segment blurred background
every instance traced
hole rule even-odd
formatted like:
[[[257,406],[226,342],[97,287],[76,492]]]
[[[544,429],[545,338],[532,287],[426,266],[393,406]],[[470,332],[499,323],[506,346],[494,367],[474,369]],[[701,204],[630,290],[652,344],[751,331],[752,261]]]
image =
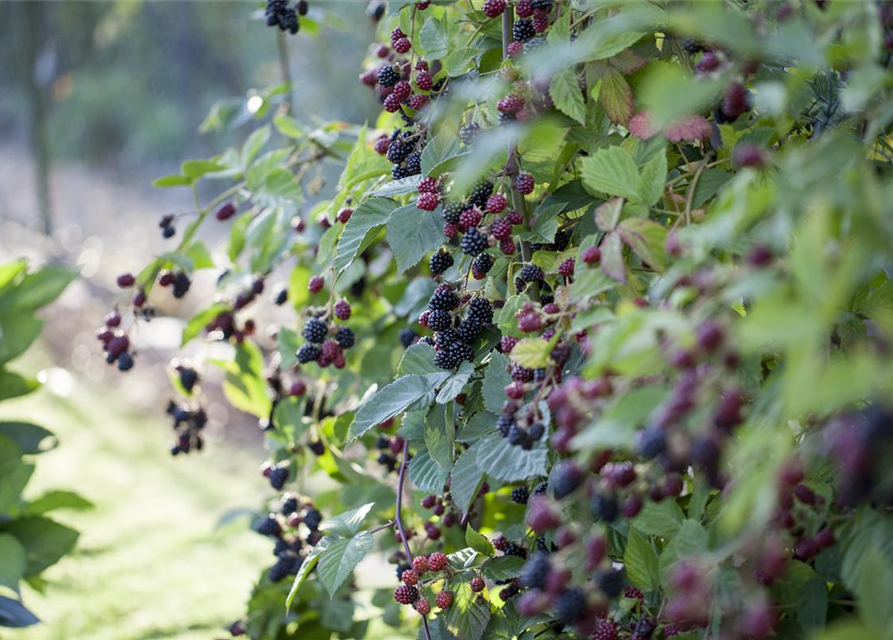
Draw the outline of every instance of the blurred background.
[[[188,302],[163,310],[140,336],[140,365],[124,376],[106,365],[94,334],[102,318],[120,297],[113,284],[118,273],[138,270],[164,246],[156,224],[163,214],[188,210],[192,205],[189,190],[151,188],[153,178],[176,172],[182,159],[208,157],[242,141],[254,127],[247,100],[283,80],[277,31],[264,26],[262,2],[67,2],[0,2],[0,262],[17,257],[74,266],[83,274],[49,310],[43,338],[18,366],[46,383],[40,392],[4,404],[1,418],[28,418],[58,434],[62,444],[44,456],[28,491],[62,488],[77,491],[96,505],[91,511],[60,514],[60,519],[82,531],[77,552],[49,570],[43,594],[29,589],[23,600],[44,620],[42,625],[2,634],[12,640],[211,638],[242,613],[253,583],[270,558],[269,544],[248,529],[243,510],[256,508],[266,492],[258,467],[264,456],[256,421],[225,406],[221,397],[210,396],[211,443],[202,455],[171,458],[166,367],[179,344],[179,325],[195,311]],[[293,114],[310,125],[313,113],[357,123],[374,120],[377,110],[372,94],[355,79],[375,31],[362,2],[312,2],[307,28],[287,41],[287,57],[294,81]],[[210,287],[216,274],[208,272],[193,285]],[[219,238],[205,237],[211,248]]]

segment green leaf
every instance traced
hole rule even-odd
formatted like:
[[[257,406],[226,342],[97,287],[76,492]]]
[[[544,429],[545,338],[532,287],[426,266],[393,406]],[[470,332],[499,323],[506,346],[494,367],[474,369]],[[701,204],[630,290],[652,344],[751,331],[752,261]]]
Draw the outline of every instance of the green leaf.
[[[328,546],[328,538],[323,538],[311,551],[304,560],[295,578],[286,600],[286,614],[290,609],[294,598],[301,586],[318,562],[321,556]]]
[[[677,534],[684,520],[684,514],[675,500],[664,500],[658,503],[647,501],[641,512],[630,523],[638,530],[648,535],[659,536],[665,538],[672,538]]]
[[[534,214],[534,219],[533,228],[528,231],[524,231],[519,234],[522,240],[540,243],[551,243],[554,239],[559,227],[558,215],[565,209],[565,203],[555,203],[545,204],[539,206]]]
[[[481,570],[484,576],[494,581],[501,580],[508,580],[517,577],[525,563],[524,559],[514,556],[501,556],[489,559],[481,566]]]
[[[550,365],[551,361],[550,355],[553,347],[551,343],[539,338],[526,338],[519,341],[512,349],[509,355],[510,359],[518,365],[532,369],[544,368]]]
[[[549,93],[556,107],[563,113],[581,124],[585,124],[586,114],[586,108],[576,73],[573,68],[568,68],[554,75],[550,84]]]
[[[267,392],[266,378],[263,372],[264,362],[260,350],[252,343],[247,341],[237,346],[235,360],[231,362],[221,361],[212,361],[226,372],[223,388],[227,399],[237,408],[261,418],[268,418],[272,404]]]
[[[663,149],[662,151],[654,155],[645,165],[641,167],[641,200],[643,204],[653,206],[658,203],[662,195],[666,183],[667,169],[668,171],[666,153]]]
[[[809,632],[816,632],[825,626],[828,606],[828,589],[824,580],[820,578],[813,578],[807,582],[798,590],[797,599],[797,620]]]
[[[230,309],[230,305],[223,303],[215,303],[210,306],[198,312],[186,323],[181,340],[181,347],[185,346],[186,344],[199,335],[206,325],[216,318],[221,313]]]
[[[409,375],[400,378],[377,392],[362,405],[357,412],[349,431],[351,439],[356,439],[378,424],[404,411],[413,403],[431,393],[431,385],[427,379],[418,375]]]
[[[152,186],[160,188],[166,188],[178,186],[192,186],[193,180],[185,176],[182,176],[178,174],[172,174],[155,179],[152,183]]]
[[[92,503],[74,492],[62,490],[54,490],[46,493],[29,503],[25,509],[25,514],[31,516],[41,515],[50,511],[60,509],[67,509],[79,511],[85,511],[95,508]]]
[[[240,158],[241,165],[243,169],[247,168],[251,162],[268,141],[271,135],[271,129],[269,125],[265,125],[251,133],[245,142],[242,148]]]
[[[201,159],[199,160],[186,160],[181,163],[181,174],[193,181],[197,180],[209,173],[224,171],[227,167],[214,161]]]
[[[635,528],[630,527],[624,554],[624,568],[627,576],[634,585],[644,591],[651,591],[657,589],[660,583],[658,564],[658,557],[649,541],[637,532]]]
[[[636,217],[623,220],[617,228],[617,232],[639,257],[653,269],[659,272],[665,271],[666,266],[666,251],[665,247],[667,234],[666,229],[656,222],[649,219]]]
[[[29,423],[21,422],[0,422],[0,436],[8,438],[16,443],[23,454],[37,454],[55,447],[56,442],[52,432],[40,426]],[[50,443],[44,443],[48,438],[54,438]]]
[[[371,196],[386,197],[415,193],[423,175],[416,175],[405,178],[388,182],[368,194]]]
[[[0,585],[5,586],[17,592],[19,581],[25,576],[26,560],[26,553],[24,548],[14,536],[8,533],[0,534]]]
[[[450,474],[451,481],[450,492],[455,505],[460,509],[463,515],[467,513],[474,500],[477,496],[483,481],[483,473],[477,463],[477,452],[474,445],[459,456]]]
[[[490,607],[482,598],[478,598],[476,593],[472,592],[470,587],[471,576],[463,574],[447,581],[447,588],[453,592],[454,598],[452,606],[440,615],[449,630],[463,640],[481,640],[490,618]]]
[[[186,252],[186,255],[193,261],[193,267],[195,270],[209,268],[214,268],[215,265],[207,248],[202,241],[195,241]]]
[[[356,535],[362,526],[363,522],[375,505],[373,501],[357,508],[347,511],[332,519],[325,521],[319,525],[319,530],[329,533],[335,533],[344,537],[350,537]]]
[[[358,564],[373,549],[373,536],[367,532],[362,532],[352,538],[331,540],[319,562],[317,572],[320,580],[331,597],[351,574]]]
[[[438,393],[436,400],[438,403],[443,404],[451,401],[461,394],[475,370],[475,366],[473,362],[466,361],[461,364],[456,372],[448,378]]]
[[[466,542],[468,546],[483,555],[493,557],[496,553],[495,548],[488,538],[476,531],[470,524],[466,529]]]
[[[486,438],[475,446],[477,453],[477,465],[486,474],[504,482],[515,482],[538,476],[545,476],[547,472],[547,450],[542,442],[536,444],[532,450],[526,450],[509,444],[508,440],[500,435],[494,435]]]
[[[450,472],[442,468],[432,459],[427,450],[424,450],[417,453],[410,462],[409,473],[410,479],[416,487],[425,492],[438,494],[442,491],[447,478]]]
[[[634,106],[633,93],[628,83],[621,73],[614,69],[608,68],[601,82],[598,94],[599,101],[611,121],[615,124],[626,126],[633,114]]]
[[[0,627],[19,628],[23,628],[37,624],[41,621],[19,601],[4,596],[0,596]]]
[[[488,412],[496,414],[501,413],[505,397],[505,388],[513,381],[508,371],[509,361],[507,357],[500,352],[492,351],[489,360],[482,386],[484,405]]]
[[[596,225],[598,229],[604,232],[609,232],[614,230],[618,224],[623,207],[623,199],[618,197],[610,200],[598,206],[594,211]]]
[[[273,120],[273,124],[279,133],[287,137],[294,139],[304,137],[306,133],[299,123],[292,117],[285,115],[278,115]]]
[[[386,234],[388,243],[397,261],[398,273],[402,273],[419,262],[425,255],[441,246],[444,242],[444,238],[441,218],[437,211],[428,212],[418,209],[413,203],[399,208],[392,212],[388,221]]]
[[[453,47],[449,35],[445,26],[441,21],[434,19],[426,19],[419,33],[419,44],[426,54],[426,59],[431,59],[442,58],[448,55]]]
[[[445,471],[449,472],[453,462],[453,453],[455,434],[455,428],[452,417],[452,406],[436,405],[429,410],[426,418],[425,441],[430,457]]]
[[[889,605],[893,600],[893,566],[890,561],[889,553],[885,553],[878,543],[873,543],[862,551],[862,561],[857,577],[855,590],[861,618],[877,630],[890,630],[893,613]]]
[[[396,201],[385,198],[369,198],[355,210],[350,219],[343,230],[337,245],[336,254],[333,264],[335,273],[339,275],[348,268],[360,251],[368,244],[371,233],[385,225],[391,213],[399,206]]]
[[[433,347],[425,343],[420,342],[410,346],[404,353],[398,366],[398,376],[415,375],[426,375],[444,372],[434,364],[435,351]]]
[[[597,151],[589,157],[581,160],[581,173],[584,184],[592,190],[614,196],[620,196],[634,202],[640,202],[641,184],[641,179],[637,168],[630,154],[623,148],[616,146],[611,146]]]
[[[15,536],[25,549],[26,553],[26,564],[25,577],[36,576],[48,567],[54,564],[73,548],[79,536],[78,532],[43,516],[23,518],[9,523],[0,525],[0,532],[6,532]]]
[[[620,235],[616,232],[612,232],[605,235],[601,246],[601,269],[607,275],[618,282],[623,283],[627,282],[626,266],[623,258],[622,241]]]
[[[421,156],[421,164],[422,174],[429,177],[437,177],[443,173],[450,170],[456,166],[462,153],[457,138],[453,135],[440,134],[432,138],[426,145]]]

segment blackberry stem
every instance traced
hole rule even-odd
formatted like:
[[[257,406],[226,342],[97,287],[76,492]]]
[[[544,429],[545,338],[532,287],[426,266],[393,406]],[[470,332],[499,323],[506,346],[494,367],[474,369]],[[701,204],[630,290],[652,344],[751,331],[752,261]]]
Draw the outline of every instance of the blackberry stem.
[[[288,49],[285,32],[281,30],[277,32],[277,45],[279,57],[280,69],[283,82],[287,85],[290,98],[287,107],[287,113],[290,117],[293,113],[294,96],[293,93],[293,86]]]

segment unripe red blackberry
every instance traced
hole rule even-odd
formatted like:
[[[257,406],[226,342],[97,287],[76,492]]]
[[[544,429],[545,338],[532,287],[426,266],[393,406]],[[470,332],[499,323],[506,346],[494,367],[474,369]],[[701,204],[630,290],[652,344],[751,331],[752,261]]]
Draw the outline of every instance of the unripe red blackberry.
[[[340,223],[346,224],[350,218],[353,213],[353,208],[344,208],[339,211],[337,218]]]
[[[749,109],[749,101],[748,92],[742,84],[736,82],[731,84],[726,90],[722,100],[721,111],[722,115],[731,120],[733,120],[745,112]]]
[[[743,143],[736,146],[733,152],[733,162],[740,167],[746,167],[761,168],[765,163],[766,159],[765,154],[762,148],[754,144],[747,143]]]
[[[348,320],[351,316],[352,311],[350,303],[345,299],[341,298],[334,306],[334,315],[339,319],[343,321]]]
[[[131,273],[125,273],[118,276],[116,281],[118,286],[121,288],[129,288],[135,285],[136,279]]]
[[[483,591],[486,585],[484,579],[478,576],[472,579],[470,585],[471,591],[475,593],[479,593],[479,592]]]
[[[507,48],[507,53],[509,57],[514,58],[518,56],[523,53],[524,49],[524,45],[520,42],[510,42]]]
[[[413,603],[413,607],[421,616],[426,616],[430,613],[431,609],[429,602],[425,599],[419,599]]]
[[[519,0],[516,6],[516,12],[519,17],[523,18],[527,18],[533,15],[534,11],[532,0]]]
[[[310,277],[308,285],[308,290],[312,293],[317,293],[323,289],[325,282],[324,277],[317,275]]]
[[[525,105],[524,99],[520,96],[514,94],[505,97],[498,101],[497,106],[498,111],[504,113],[514,114],[523,109]]]
[[[403,101],[411,95],[411,86],[406,80],[401,80],[394,85],[391,95],[398,101]]]
[[[236,209],[235,205],[231,202],[227,202],[218,208],[215,214],[216,219],[220,221],[224,221],[229,219],[236,213]]]
[[[575,268],[575,262],[574,258],[568,258],[559,265],[558,270],[559,274],[566,277],[570,277],[573,276]]]
[[[426,71],[421,71],[416,74],[416,84],[419,89],[425,91],[430,91],[433,85],[433,81],[431,75]]]
[[[441,503],[437,503],[433,506],[432,511],[433,515],[438,516],[442,516],[445,511],[445,506]]]
[[[394,599],[399,603],[405,605],[413,604],[419,597],[419,593],[417,587],[406,585],[401,585],[394,590]]]
[[[412,561],[413,570],[420,576],[425,574],[428,570],[428,561],[426,556],[418,556]]]
[[[445,609],[449,608],[453,600],[453,596],[452,592],[448,591],[442,591],[438,593],[435,599],[435,604],[441,609]]]
[[[441,531],[435,524],[431,522],[427,522],[424,526],[427,537],[431,540],[436,540],[440,539],[441,535]]]
[[[405,37],[405,33],[398,27],[391,31],[390,37],[392,44],[401,38]]]
[[[548,29],[550,22],[548,14],[542,11],[535,11],[532,22],[533,27],[536,33],[543,33]]]
[[[134,306],[138,308],[143,307],[147,301],[145,290],[141,289],[133,296],[132,302]]]
[[[394,49],[397,53],[404,54],[408,52],[411,49],[412,45],[408,38],[402,38],[393,43]]]
[[[514,184],[519,193],[524,195],[528,195],[533,192],[535,185],[534,179],[530,174],[524,173],[520,173],[515,179]]]
[[[436,209],[439,204],[439,196],[435,193],[426,192],[421,194],[420,195],[417,200],[416,205],[419,209],[426,211],[432,211]]]
[[[417,94],[419,95],[414,95],[410,98],[409,103],[410,108],[414,110],[414,111],[418,111],[425,107],[428,102],[428,96]]]
[[[595,246],[591,246],[584,250],[581,257],[584,263],[588,265],[597,264],[600,262],[601,256],[601,252],[599,248]]]
[[[418,574],[414,570],[410,569],[405,571],[401,575],[401,579],[404,584],[412,586],[416,585],[418,582]]]
[[[392,93],[386,97],[383,103],[384,109],[389,113],[395,113],[400,109],[401,101],[395,94]]]
[[[374,145],[374,149],[377,153],[381,155],[385,155],[390,145],[390,140],[387,135],[383,135],[376,139]]]
[[[500,15],[505,11],[506,5],[505,0],[487,0],[483,6],[483,12],[490,18],[494,18]]]
[[[513,240],[509,238],[500,241],[499,246],[501,252],[505,255],[512,255],[517,251],[517,247]]]
[[[511,236],[512,226],[507,218],[499,218],[491,224],[490,232],[496,239],[501,241],[507,239]]]
[[[432,177],[425,177],[420,180],[417,189],[419,193],[437,193],[437,180]]]
[[[490,196],[487,201],[486,206],[486,212],[496,214],[502,212],[505,208],[507,204],[505,196],[497,193]]]
[[[509,354],[517,343],[518,343],[519,339],[513,336],[506,335],[501,339],[500,344],[500,348],[503,354]]]
[[[436,572],[445,569],[448,563],[448,559],[447,556],[439,552],[433,552],[428,558],[428,566],[430,571]]]

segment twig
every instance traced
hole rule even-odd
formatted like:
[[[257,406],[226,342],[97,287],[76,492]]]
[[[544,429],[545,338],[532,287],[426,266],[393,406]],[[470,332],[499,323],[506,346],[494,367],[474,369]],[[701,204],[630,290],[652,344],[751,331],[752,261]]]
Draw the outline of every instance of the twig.
[[[413,562],[413,556],[411,552],[402,522],[402,500],[405,477],[409,459],[409,443],[407,440],[404,444],[402,456],[402,462],[398,478],[398,482],[396,502],[395,522],[410,564]],[[423,627],[425,632],[426,640],[432,640],[426,616],[422,616]]]
[[[686,225],[691,224],[691,208],[694,194],[701,174],[705,167],[710,156],[710,154],[706,154],[700,163],[693,177],[689,187],[686,199],[685,216]]]

